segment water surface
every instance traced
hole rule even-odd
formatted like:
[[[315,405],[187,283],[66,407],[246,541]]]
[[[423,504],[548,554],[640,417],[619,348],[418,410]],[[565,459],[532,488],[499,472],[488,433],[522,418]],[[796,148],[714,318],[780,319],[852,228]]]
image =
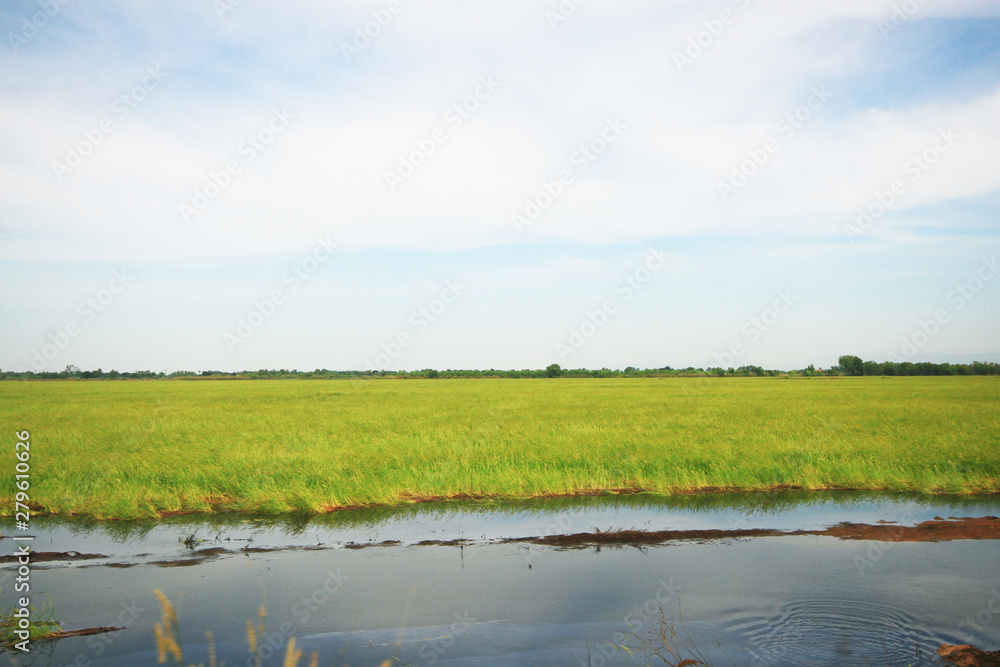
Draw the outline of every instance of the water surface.
[[[122,624],[128,629],[114,634],[61,640],[16,665],[156,665],[152,626],[161,614],[151,589],[160,588],[178,605],[186,661],[207,663],[206,631],[212,632],[219,656],[230,666],[249,664],[245,625],[265,605],[271,652],[283,654],[289,636],[321,656],[320,664],[376,665],[392,656],[414,665],[628,665],[653,664],[639,639],[663,622],[714,665],[939,664],[935,652],[940,643],[970,643],[993,650],[1000,639],[1000,596],[1000,540],[966,540],[932,543],[885,543],[820,536],[789,536],[670,542],[659,546],[562,549],[504,539],[625,528],[649,530],[778,528],[782,530],[821,529],[840,522],[913,524],[936,517],[1000,516],[1000,497],[933,497],[787,493],[680,497],[667,500],[641,496],[494,504],[450,503],[340,512],[311,519],[262,520],[237,516],[177,517],[155,523],[35,521],[37,551],[90,554],[34,564],[32,578],[35,601],[50,596],[65,629]],[[14,604],[10,565],[0,575],[3,606]],[[636,653],[632,658],[612,646],[624,643]],[[13,552],[11,540],[1,540],[0,553]],[[463,539],[461,546],[429,545]],[[283,664],[276,654],[263,664]]]

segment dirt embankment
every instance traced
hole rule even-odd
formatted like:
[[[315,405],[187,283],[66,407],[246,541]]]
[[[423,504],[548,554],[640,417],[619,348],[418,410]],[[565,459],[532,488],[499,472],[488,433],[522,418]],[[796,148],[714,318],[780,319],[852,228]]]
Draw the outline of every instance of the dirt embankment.
[[[733,529],[675,530],[651,531],[628,529],[569,534],[508,538],[494,541],[501,544],[532,544],[563,549],[577,549],[606,546],[623,546],[644,547],[684,541],[704,543],[717,540],[755,537],[826,536],[847,540],[866,540],[888,542],[934,542],[956,540],[987,540],[1000,539],[1000,518],[989,516],[974,518],[939,517],[911,526],[898,525],[890,522],[874,524],[841,523],[822,530]],[[159,567],[177,567],[192,566],[231,554],[250,554],[297,550],[322,550],[331,547],[315,546],[246,547],[236,550],[220,547],[192,549],[182,557],[149,562]],[[31,552],[31,562],[93,560],[109,558],[104,555],[69,552]],[[425,540],[408,546],[416,547],[437,546],[473,546],[476,540],[462,538],[451,540]],[[349,543],[340,546],[346,549],[404,546],[399,540],[388,540],[383,542]],[[106,564],[110,567],[133,567],[140,561]],[[0,563],[15,563],[18,556],[1,556]]]
[[[926,521],[913,526],[902,526],[891,524],[880,524],[876,525],[864,524],[842,523],[822,531],[813,533],[838,537],[842,539],[871,540],[890,542],[932,542],[967,539],[1000,539],[1000,518],[990,516],[977,518],[936,517],[932,520]]]
[[[1000,650],[992,652],[986,652],[969,645],[950,645],[942,644],[938,650],[938,655],[948,663],[960,667],[1000,667]]]
[[[870,524],[841,523],[826,529],[806,531],[782,531],[774,529],[759,529],[654,531],[624,530],[519,538],[504,541],[510,543],[527,543],[567,548],[574,548],[607,545],[640,546],[656,545],[676,541],[706,541],[735,538],[804,535],[832,536],[842,539],[894,542],[933,542],[966,539],[1000,539],[1000,518],[991,516],[976,518],[954,518],[945,519],[940,517],[911,526],[903,526],[890,523]]]

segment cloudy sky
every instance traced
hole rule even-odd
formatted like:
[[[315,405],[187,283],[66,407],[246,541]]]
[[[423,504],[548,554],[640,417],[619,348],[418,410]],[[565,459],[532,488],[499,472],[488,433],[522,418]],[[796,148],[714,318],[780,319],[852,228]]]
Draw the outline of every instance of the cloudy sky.
[[[841,353],[879,360],[1000,361],[1000,1],[605,0],[344,0],[255,0],[125,1],[6,0],[0,11],[0,369],[172,370],[493,368],[760,365],[773,369],[831,365]]]

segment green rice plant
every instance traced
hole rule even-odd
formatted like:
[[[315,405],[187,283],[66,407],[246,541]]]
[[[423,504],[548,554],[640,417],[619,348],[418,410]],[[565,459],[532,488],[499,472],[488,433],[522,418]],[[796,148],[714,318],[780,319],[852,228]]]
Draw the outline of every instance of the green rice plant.
[[[0,424],[6,432],[28,429],[32,436],[30,497],[34,512],[94,519],[124,519],[219,511],[264,515],[315,514],[350,507],[389,505],[432,499],[511,499],[610,493],[684,494],[693,492],[842,489],[974,494],[1000,491],[1000,378],[990,376],[946,377],[727,378],[399,380],[120,381],[0,382]],[[15,490],[12,475],[0,478],[0,515],[13,516]]]
[[[11,650],[15,645],[25,640],[15,631],[27,629],[28,634],[27,641],[31,644],[53,641],[64,636],[60,622],[55,619],[55,610],[51,599],[37,607],[33,606],[28,606],[29,616],[26,629],[21,624],[21,619],[16,613],[18,609],[13,609],[0,615],[0,652]]]

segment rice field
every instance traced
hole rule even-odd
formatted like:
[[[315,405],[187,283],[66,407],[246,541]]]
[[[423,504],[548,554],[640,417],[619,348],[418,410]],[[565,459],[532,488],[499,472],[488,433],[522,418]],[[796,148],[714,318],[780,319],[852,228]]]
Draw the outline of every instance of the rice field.
[[[9,473],[1,478],[0,514],[14,514],[14,432],[31,431],[31,503],[34,512],[94,518],[141,518],[179,512],[237,511],[257,514],[318,513],[351,506],[393,504],[423,499],[464,497],[505,498],[625,491],[668,494],[713,490],[762,490],[785,487],[975,493],[1000,491],[1000,377],[693,378],[489,380],[308,380],[0,382],[0,423],[9,442]]]

